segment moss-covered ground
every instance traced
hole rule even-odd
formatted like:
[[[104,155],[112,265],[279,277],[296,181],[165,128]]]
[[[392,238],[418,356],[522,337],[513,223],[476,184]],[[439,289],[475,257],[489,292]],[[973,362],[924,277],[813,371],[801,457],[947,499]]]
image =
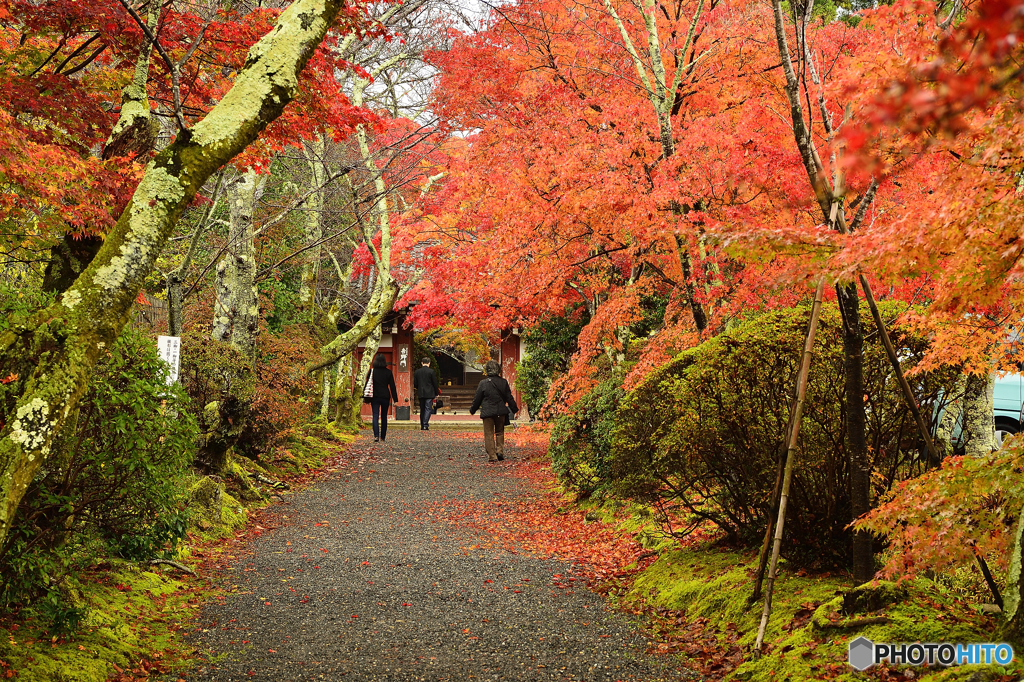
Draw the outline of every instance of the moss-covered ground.
[[[356,436],[316,423],[297,431],[258,461],[234,456],[223,480],[192,474],[183,477],[181,489],[189,491],[189,504],[193,509],[187,541],[180,548],[175,560],[197,571],[193,577],[171,566],[108,559],[66,582],[62,588],[67,606],[83,614],[80,624],[69,634],[54,634],[52,618],[36,607],[0,616],[0,676],[28,682],[102,682],[108,680],[178,680],[177,672],[194,664],[197,652],[184,637],[200,604],[218,596],[219,586],[207,578],[204,567],[233,551],[227,539],[237,540],[258,522],[258,511],[279,496],[310,481],[328,458],[340,454]]]
[[[198,600],[193,585],[162,570],[153,570],[126,563],[98,566],[94,571],[80,576],[70,588],[76,607],[84,609],[84,618],[74,633],[69,635],[51,635],[48,623],[32,608],[4,618],[0,642],[0,673],[22,681],[41,682],[100,682],[110,679],[132,679],[168,673],[190,657],[190,652],[178,635],[185,622],[183,617]]]
[[[623,607],[641,616],[647,623],[658,651],[683,657],[687,665],[708,680],[747,680],[753,682],[776,682],[814,680],[926,680],[930,682],[1021,680],[1024,669],[1019,656],[1010,667],[970,665],[955,667],[876,666],[857,673],[848,663],[848,643],[861,635],[875,642],[902,643],[925,642],[1002,642],[999,618],[935,581],[922,578],[895,583],[873,582],[855,589],[847,576],[794,570],[782,559],[763,654],[757,659],[752,654],[764,602],[749,603],[757,565],[757,552],[725,548],[707,540],[682,546],[652,523],[649,511],[615,502],[587,513],[633,535],[657,556],[598,586]]]

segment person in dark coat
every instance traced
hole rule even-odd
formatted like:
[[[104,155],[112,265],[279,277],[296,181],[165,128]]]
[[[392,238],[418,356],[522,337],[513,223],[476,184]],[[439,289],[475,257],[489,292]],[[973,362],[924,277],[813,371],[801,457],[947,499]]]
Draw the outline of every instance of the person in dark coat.
[[[430,366],[430,358],[424,357],[421,361],[422,366],[415,371],[413,379],[413,385],[416,390],[419,401],[420,411],[421,430],[429,430],[429,421],[432,411],[434,398],[440,394],[436,373]]]
[[[485,377],[478,385],[470,413],[473,414],[479,409],[484,428],[485,447],[489,462],[504,460],[504,429],[506,417],[519,411],[507,381],[500,376],[500,365],[494,360],[487,362],[484,369]]]
[[[371,400],[372,422],[374,437],[374,442],[382,442],[386,441],[387,425],[387,417],[392,401],[398,402],[397,389],[393,373],[387,366],[387,360],[384,354],[378,354],[374,359],[371,372],[373,387],[373,396]],[[378,417],[381,419],[378,427]]]

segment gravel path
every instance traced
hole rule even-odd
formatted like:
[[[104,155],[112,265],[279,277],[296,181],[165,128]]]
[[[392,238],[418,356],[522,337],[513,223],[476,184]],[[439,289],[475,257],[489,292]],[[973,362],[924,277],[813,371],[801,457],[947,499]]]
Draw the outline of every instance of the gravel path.
[[[488,465],[480,434],[393,429],[387,447],[375,446],[364,434],[328,476],[274,508],[282,525],[261,537],[231,570],[228,580],[237,585],[226,598],[202,610],[198,644],[215,652],[210,662],[190,675],[188,680],[484,680],[672,680],[685,678],[672,658],[646,656],[647,643],[628,616],[608,609],[601,598],[583,588],[563,590],[555,584],[572,585],[572,565],[491,548],[470,529],[442,521],[427,512],[453,500],[465,502],[500,495],[526,500],[533,492],[500,468],[516,466],[515,452],[502,464]]]

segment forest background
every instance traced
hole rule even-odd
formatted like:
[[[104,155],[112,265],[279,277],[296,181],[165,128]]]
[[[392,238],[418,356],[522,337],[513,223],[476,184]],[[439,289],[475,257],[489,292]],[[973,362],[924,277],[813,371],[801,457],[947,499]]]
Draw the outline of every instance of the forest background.
[[[699,534],[735,547],[759,548],[757,597],[768,566],[773,525],[789,511],[790,561],[808,569],[848,571],[851,582],[967,569],[1001,609],[1009,632],[1020,632],[1022,497],[1015,424],[992,421],[992,378],[1019,367],[1021,66],[1024,7],[1015,1],[852,3],[713,1],[519,2],[490,7],[482,19],[440,2],[368,3],[303,0],[290,4],[5,2],[0,3],[0,488],[0,558],[3,602],[70,631],[82,616],[69,589],[78,575],[107,559],[172,561],[209,483],[223,496],[266,498],[282,472],[275,453],[307,437],[311,421],[351,429],[359,424],[355,348],[376,349],[384,320],[400,309],[419,333],[416,355],[483,353],[511,328],[522,329],[531,351],[517,370],[531,412],[551,421],[551,460],[564,488],[582,500],[622,499],[648,506],[673,542]],[[180,382],[169,387],[150,338],[157,332],[182,337]],[[166,323],[140,324],[145,313],[166,307]]]

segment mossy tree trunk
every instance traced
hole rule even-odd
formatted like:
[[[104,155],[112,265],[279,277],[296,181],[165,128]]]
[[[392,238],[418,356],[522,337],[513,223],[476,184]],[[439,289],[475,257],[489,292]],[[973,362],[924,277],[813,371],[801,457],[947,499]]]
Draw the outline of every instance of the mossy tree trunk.
[[[226,253],[218,265],[215,280],[215,299],[212,330],[212,339],[230,344],[251,360],[255,359],[256,343],[259,327],[258,294],[255,279],[257,270],[255,244],[253,237],[253,218],[256,202],[266,179],[250,169],[228,185],[228,202],[230,210],[230,225]]]
[[[965,454],[971,456],[986,456],[996,449],[994,414],[994,375],[990,374],[979,375],[971,374],[966,377],[963,404],[963,427]]]
[[[122,90],[119,116],[104,146],[102,158],[106,159],[131,155],[141,156],[150,152],[155,148],[160,125],[153,120],[147,88],[149,77],[151,57],[154,45],[147,38],[137,57],[132,80]],[[158,29],[161,6],[159,2],[151,1],[148,6],[147,23],[150,33],[155,35]]]
[[[339,428],[358,427],[358,410],[356,406],[361,404],[361,399],[357,394],[357,390],[361,390],[358,379],[353,386],[352,377],[354,356],[350,353],[339,360],[337,364],[334,393],[335,393],[335,423]]]
[[[216,341],[228,344],[240,352],[249,362],[234,368],[231,382],[244,381],[254,370],[259,319],[258,294],[255,279],[257,269],[253,220],[256,203],[266,179],[250,169],[226,186],[230,217],[227,249],[217,268],[214,285],[215,299],[211,337]],[[249,415],[251,401],[238,399],[225,390],[226,398],[206,406],[202,422],[203,429],[197,455],[197,464],[208,473],[223,475],[229,463],[229,454],[243,432]]]
[[[321,349],[323,360],[306,369],[312,372],[334,364],[357,348],[359,344],[381,325],[384,319],[392,310],[401,293],[400,284],[392,277],[391,266],[392,237],[387,184],[370,147],[368,133],[365,126],[360,124],[356,129],[356,138],[363,165],[372,180],[375,194],[371,214],[376,222],[359,219],[359,201],[353,188],[354,210],[362,235],[362,239],[373,258],[375,276],[370,300],[362,316],[350,329],[339,334]],[[362,106],[365,89],[372,83],[369,78],[354,76],[352,103],[357,106]],[[394,58],[379,65],[370,75],[374,75],[389,67]],[[350,189],[352,188],[351,177],[345,176]],[[378,234],[380,238],[379,247],[373,241]]]
[[[95,258],[70,287],[54,303],[0,335],[0,376],[16,375],[18,379],[8,384],[0,414],[0,542],[5,538],[18,505],[35,474],[50,453],[53,441],[84,394],[101,351],[114,343],[128,318],[132,305],[178,219],[210,176],[252,142],[297,94],[299,74],[345,5],[339,0],[297,0],[280,15],[274,29],[253,47],[232,88],[204,119],[190,129],[180,131],[175,140],[148,164],[136,191]]]
[[[305,246],[309,247],[304,256],[303,261],[299,294],[299,304],[300,316],[307,320],[313,320],[313,310],[322,249],[320,243],[323,236],[322,214],[324,203],[324,188],[327,182],[328,172],[325,161],[326,146],[323,139],[319,136],[313,140],[304,142],[303,151],[310,171],[311,185],[315,190],[305,202],[305,219],[304,234]]]
[[[322,392],[320,409],[319,414],[319,418],[323,420],[327,420],[331,394],[332,382],[331,369],[329,367],[322,369]]]
[[[957,426],[962,421],[964,401],[963,396],[966,390],[966,376],[961,376],[957,381],[951,393],[945,396],[946,403],[937,427],[935,442],[941,458],[953,456],[956,444],[954,438]]]
[[[1013,639],[1020,641],[1024,636],[1024,611],[1021,607],[1024,600],[1024,571],[1021,566],[1024,561],[1024,512],[1019,516],[1016,526],[1015,540],[1010,560],[1006,586],[1003,595],[1004,602],[1003,611],[1007,626]]]
[[[132,80],[122,89],[120,113],[102,150],[101,157],[105,159],[132,155],[142,158],[155,148],[159,126],[151,118],[147,87],[153,45],[147,39],[137,56]],[[75,234],[67,233],[63,240],[52,248],[50,258],[44,273],[43,290],[61,294],[70,287],[98,253],[103,243],[103,237],[96,234]],[[161,8],[158,3],[150,2],[147,20],[150,31],[156,33]]]

